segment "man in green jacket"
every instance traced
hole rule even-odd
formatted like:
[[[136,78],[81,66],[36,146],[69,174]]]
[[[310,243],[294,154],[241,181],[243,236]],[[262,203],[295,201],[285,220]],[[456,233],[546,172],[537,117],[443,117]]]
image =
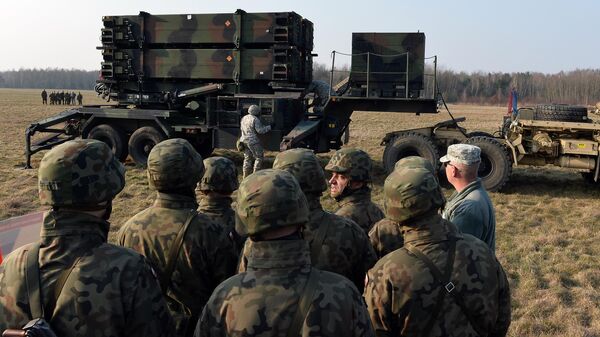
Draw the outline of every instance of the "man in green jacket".
[[[448,182],[453,185],[456,191],[451,195],[443,211],[443,217],[456,225],[461,232],[470,234],[484,241],[492,251],[495,251],[495,230],[496,224],[494,208],[490,198],[477,174],[481,160],[479,147],[467,144],[455,144],[448,147],[447,155],[443,156],[440,160],[444,166]]]

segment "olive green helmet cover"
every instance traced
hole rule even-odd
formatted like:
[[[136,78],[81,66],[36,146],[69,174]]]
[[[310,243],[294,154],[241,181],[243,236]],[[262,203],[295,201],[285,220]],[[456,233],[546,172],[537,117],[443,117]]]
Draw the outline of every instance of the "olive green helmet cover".
[[[199,189],[202,191],[214,191],[226,193],[231,193],[239,187],[237,176],[237,169],[235,163],[229,159],[224,157],[216,156],[208,158],[203,161],[205,170],[199,185]]]
[[[328,171],[335,172],[346,175],[352,180],[357,181],[363,181],[367,182],[371,181],[372,162],[368,154],[362,150],[350,148],[337,150],[325,168]]]
[[[147,174],[149,183],[151,187],[159,191],[174,191],[189,188],[194,189],[204,173],[204,167],[202,158],[187,140],[178,138],[172,138],[164,141],[154,146],[150,152],[147,163]]]
[[[319,194],[327,189],[327,183],[323,169],[317,157],[312,150],[299,148],[295,148],[279,153],[276,157],[273,164],[273,169],[280,169],[289,172],[295,177],[304,193],[314,193]]]

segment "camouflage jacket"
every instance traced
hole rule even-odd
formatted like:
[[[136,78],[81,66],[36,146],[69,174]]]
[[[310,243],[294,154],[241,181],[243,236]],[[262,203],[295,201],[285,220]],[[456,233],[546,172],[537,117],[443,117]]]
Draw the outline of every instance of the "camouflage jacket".
[[[250,145],[260,143],[258,136],[258,134],[263,134],[268,132],[272,129],[270,125],[264,126],[261,121],[259,117],[249,114],[248,114],[241,118],[240,124],[240,128],[241,134],[240,141]]]
[[[316,334],[320,336],[374,336],[361,295],[353,284],[342,276],[311,267],[308,244],[305,240],[282,240],[274,241],[253,242],[249,254],[248,271],[237,275],[220,284],[215,290],[204,309],[196,329],[195,336],[286,336],[311,269],[318,274],[318,284],[311,304],[299,335],[306,336]]]
[[[401,228],[402,226],[400,223],[387,218],[384,218],[375,224],[369,233],[369,239],[379,259],[404,245],[404,240]],[[449,233],[457,233],[458,231],[457,227],[453,224],[445,220],[444,224]],[[421,219],[411,223],[410,227],[416,227],[420,226],[422,221],[426,221],[429,219]]]
[[[49,321],[57,336],[124,336],[174,336],[174,326],[154,275],[143,257],[135,252],[106,242],[110,224],[102,219],[87,214],[63,211],[59,212],[49,211],[44,216],[39,257],[42,302],[47,303],[53,302],[54,297],[51,293],[63,271],[80,258],[68,277],[55,305]],[[30,320],[29,300],[25,278],[26,255],[30,245],[18,249],[8,255],[0,269],[0,331],[10,328],[20,328]]]
[[[235,230],[235,212],[232,207],[232,198],[223,196],[222,197],[210,196],[212,197],[204,196],[200,198],[198,211],[206,215],[214,222],[223,227],[226,233],[232,241],[234,245],[236,256],[238,256],[241,251],[244,244],[245,238],[240,237]]]
[[[480,178],[468,185],[460,192],[453,193],[449,199],[443,211],[443,218],[448,220],[453,223],[459,228],[461,232],[470,234],[478,238],[487,243],[490,248],[495,252],[495,226],[496,224],[494,208],[488,194],[482,184]]]
[[[378,206],[371,201],[371,191],[368,187],[355,191],[351,194],[342,198],[338,202],[340,207],[335,214],[351,219],[355,222],[364,230],[365,234],[368,234],[373,225],[380,220],[384,218],[384,214]]]
[[[436,306],[436,299],[440,291],[447,291],[435,281],[432,273],[425,263],[406,249],[408,245],[415,247],[431,260],[443,274],[448,257],[449,237],[457,237],[456,253],[450,280],[455,286],[454,291],[463,300],[474,320],[488,336],[505,336],[510,324],[510,295],[508,281],[501,266],[485,243],[467,234],[449,233],[443,219],[436,214],[420,227],[402,227],[405,242],[405,246],[383,257],[368,274],[368,280],[365,290],[365,296],[370,316],[377,334],[383,336],[420,336],[428,323],[431,313]],[[439,315],[433,323],[429,336],[479,336],[452,295],[446,294]]]
[[[223,228],[202,214],[198,214],[191,222],[184,238],[182,247],[177,260],[168,290],[165,296],[169,310],[175,321],[178,336],[191,335],[196,320],[214,288],[225,279],[234,274],[237,261],[231,241]],[[169,251],[179,231],[187,219],[191,210],[197,209],[195,198],[158,192],[157,198],[153,206],[131,217],[118,233],[119,244],[133,249],[146,256],[160,276],[165,272]]]
[[[357,224],[350,220],[328,212],[324,211],[318,199],[308,198],[310,211],[309,220],[303,231],[304,239],[309,242],[309,248],[313,250],[314,240],[320,226],[328,225],[322,245],[317,260],[312,261],[313,266],[321,270],[333,272],[344,276],[353,282],[359,291],[363,291],[366,272],[376,263],[377,259],[365,233]],[[246,265],[252,241],[247,239],[238,271],[242,272],[246,271]]]

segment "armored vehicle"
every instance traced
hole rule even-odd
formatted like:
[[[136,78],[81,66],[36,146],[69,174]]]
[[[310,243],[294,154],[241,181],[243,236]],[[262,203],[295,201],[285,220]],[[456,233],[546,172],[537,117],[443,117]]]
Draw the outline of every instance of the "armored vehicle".
[[[256,103],[261,109],[263,123],[272,125],[272,131],[262,137],[262,142],[267,151],[303,147],[322,152],[340,148],[353,110],[422,113],[437,113],[433,92],[427,97],[424,88],[424,61],[425,35],[421,33],[354,33],[353,38],[353,55],[350,75],[337,93],[329,97],[323,109],[317,113],[308,109],[306,88],[312,83],[313,41],[313,23],[294,12],[262,13],[249,13],[239,10],[234,13],[212,14],[154,15],[142,12],[137,15],[103,17],[100,49],[102,53],[101,76],[96,85],[96,92],[114,105],[86,106],[69,110],[30,125],[26,132],[27,166],[33,154],[76,137],[100,139],[110,145],[117,157],[124,161],[129,156],[137,163],[145,165],[149,151],[157,143],[167,138],[180,137],[188,139],[203,156],[207,156],[216,148],[234,148],[239,135],[239,122],[249,106]]]

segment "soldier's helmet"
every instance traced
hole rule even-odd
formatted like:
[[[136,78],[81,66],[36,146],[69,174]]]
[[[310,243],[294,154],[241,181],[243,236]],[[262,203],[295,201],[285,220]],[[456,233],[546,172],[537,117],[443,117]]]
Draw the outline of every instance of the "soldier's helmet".
[[[205,159],[204,162],[205,171],[200,181],[199,188],[202,191],[213,191],[225,193],[231,193],[237,189],[239,185],[237,178],[237,168],[233,161],[224,157],[215,156]]]
[[[273,164],[273,169],[280,169],[289,172],[295,177],[304,193],[321,193],[327,189],[327,184],[324,172],[317,157],[312,150],[307,149],[295,148],[279,153],[276,157]]]
[[[325,168],[328,171],[335,172],[346,175],[352,180],[369,182],[371,179],[372,162],[368,154],[360,149],[347,148],[336,151]]]
[[[159,191],[175,191],[190,188],[194,189],[204,173],[204,167],[202,157],[186,139],[174,138],[163,141],[152,148],[148,157],[147,164],[147,175],[150,186]]]
[[[241,235],[255,236],[271,229],[295,225],[301,225],[307,222],[309,213],[307,201],[298,183],[292,174],[286,171],[274,169],[264,169],[250,175],[241,182],[238,191],[236,227],[236,231]]]
[[[92,207],[97,206],[113,199],[125,186],[125,168],[114,156],[108,145],[100,141],[90,139],[70,140],[55,147],[45,154],[40,164],[38,176],[39,197],[42,205],[78,207]]]
[[[435,214],[445,203],[445,199],[437,179],[434,173],[423,165],[419,168],[414,162],[408,161],[401,165],[397,165],[395,169],[386,179],[384,185],[384,205],[386,217],[392,220],[400,222],[406,221],[425,214]]]
[[[261,110],[259,106],[252,104],[248,109],[248,113],[252,115],[256,116],[260,115]]]
[[[405,157],[396,162],[394,170],[402,167],[408,168],[413,167],[421,167],[427,169],[435,175],[436,171],[431,161],[419,156],[408,156],[410,157]]]

